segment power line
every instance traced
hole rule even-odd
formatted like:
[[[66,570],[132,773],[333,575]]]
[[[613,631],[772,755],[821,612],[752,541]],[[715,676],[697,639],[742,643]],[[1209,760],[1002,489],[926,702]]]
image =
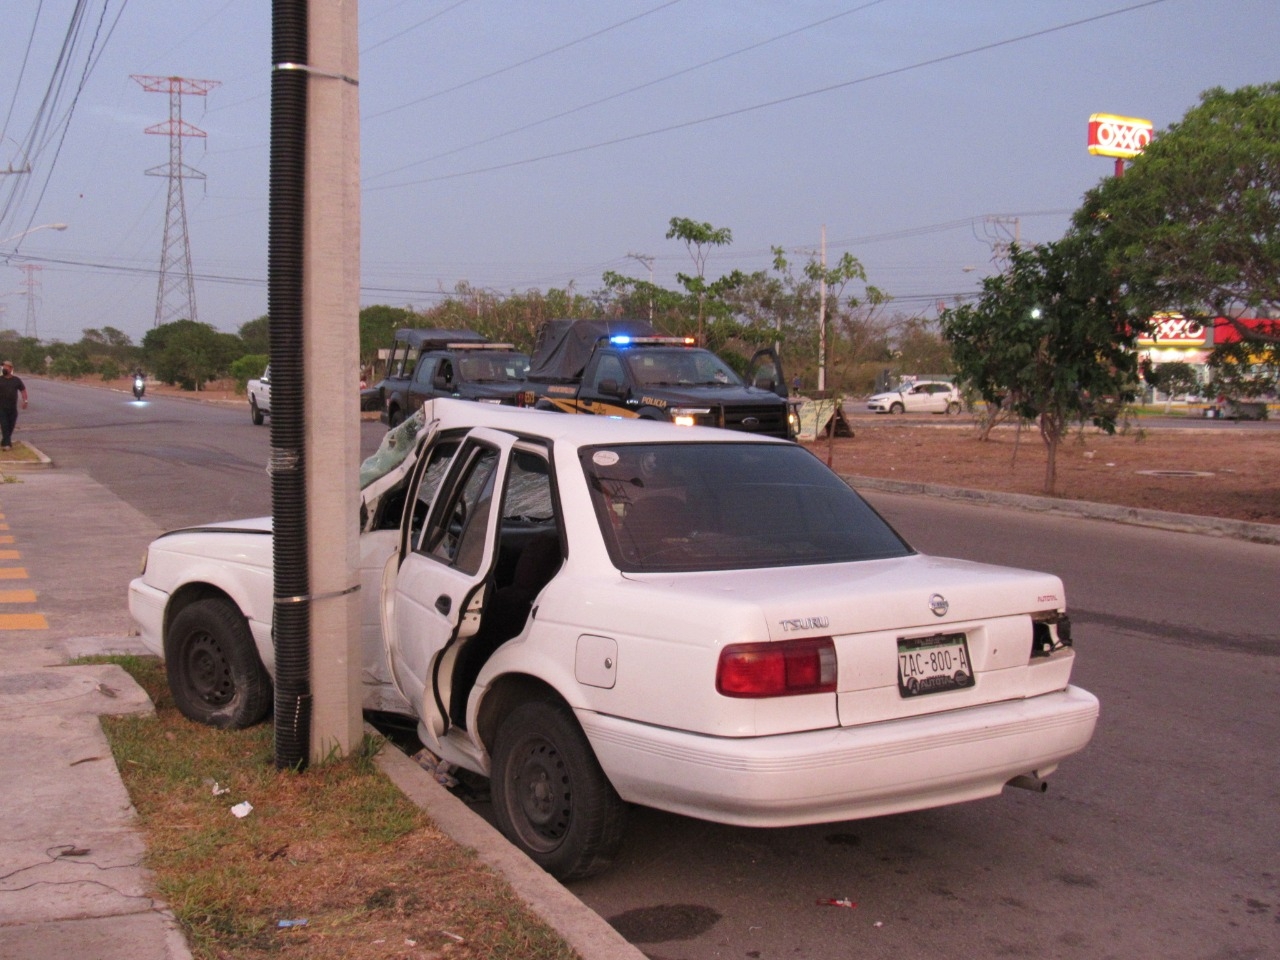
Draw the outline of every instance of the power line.
[[[729,52],[609,95],[531,122],[411,163],[400,166],[362,179],[363,184],[459,153],[545,124],[586,110],[738,56],[862,11],[887,1],[883,0],[871,0],[858,6]]]
[[[655,7],[532,56],[525,59],[397,106],[366,116],[365,120],[373,120],[444,95],[467,87],[545,58],[605,34],[679,3],[682,0],[667,0]]]
[[[1147,0],[1126,7],[949,54],[931,58],[901,67],[886,70],[854,79],[724,112],[590,144],[480,168],[375,187],[366,187],[368,191],[387,190],[457,179],[565,157],[651,137],[786,104],[985,52],[1164,3],[1169,0]]]

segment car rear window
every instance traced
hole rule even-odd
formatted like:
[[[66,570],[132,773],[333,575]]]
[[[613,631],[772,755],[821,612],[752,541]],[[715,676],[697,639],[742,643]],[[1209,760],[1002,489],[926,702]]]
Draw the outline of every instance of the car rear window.
[[[608,445],[585,448],[579,452],[605,542],[616,567],[627,572],[704,571],[835,563],[905,556],[913,551],[861,497],[803,448],[789,444],[692,443]]]

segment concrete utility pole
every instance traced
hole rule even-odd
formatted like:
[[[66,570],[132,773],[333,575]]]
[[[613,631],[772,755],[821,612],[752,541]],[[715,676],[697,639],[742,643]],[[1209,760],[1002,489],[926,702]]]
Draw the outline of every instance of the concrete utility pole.
[[[183,140],[188,137],[205,138],[206,132],[182,120],[182,95],[206,96],[210,90],[220,85],[221,81],[139,75],[131,75],[146,91],[168,93],[170,101],[170,117],[167,122],[146,127],[145,133],[169,136],[169,163],[146,170],[146,175],[168,177],[168,194],[154,326],[180,319],[197,320],[194,284],[183,183],[185,179],[205,179],[205,174],[183,163]]]
[[[360,643],[360,584],[353,579],[358,568],[358,530],[360,422],[358,398],[359,364],[358,330],[360,258],[359,124],[357,4],[310,1],[308,29],[307,155],[305,181],[303,341],[307,519],[312,602],[311,621],[313,711],[310,744],[311,762],[320,762],[332,754],[347,755],[359,744],[363,736]]]
[[[654,265],[655,257],[651,255],[647,255],[628,252],[626,257],[635,260],[648,267],[650,288],[653,286],[654,274]],[[652,288],[650,291],[648,306],[648,317],[650,322],[653,322],[654,306],[652,294]]]

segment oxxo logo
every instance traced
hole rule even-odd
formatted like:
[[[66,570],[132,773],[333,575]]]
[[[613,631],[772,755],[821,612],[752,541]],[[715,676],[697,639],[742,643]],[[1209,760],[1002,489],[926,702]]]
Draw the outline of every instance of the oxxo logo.
[[[1134,118],[1121,117],[1105,114],[1095,114],[1090,117],[1088,149],[1091,154],[1106,156],[1127,158],[1138,156],[1152,140],[1153,125],[1150,121]]]
[[[1171,343],[1203,343],[1206,338],[1206,331],[1202,322],[1177,315],[1155,318],[1155,326],[1152,334],[1139,338],[1142,342],[1166,344]]]

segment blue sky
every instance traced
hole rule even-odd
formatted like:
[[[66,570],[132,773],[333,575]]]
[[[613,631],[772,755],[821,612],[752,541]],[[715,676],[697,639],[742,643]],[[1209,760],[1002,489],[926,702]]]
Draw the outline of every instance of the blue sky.
[[[632,253],[654,258],[655,281],[669,285],[692,266],[682,244],[664,238],[669,218],[680,215],[733,230],[733,244],[712,253],[707,274],[768,269],[775,244],[800,262],[816,250],[825,224],[829,260],[850,251],[905,314],[933,314],[937,302],[973,292],[991,268],[991,238],[1016,232],[1026,244],[1057,239],[1085,190],[1112,173],[1112,161],[1086,153],[1087,120],[1095,111],[1145,117],[1160,129],[1181,118],[1205,89],[1280,81],[1280,5],[1271,0],[878,0],[428,0],[367,0],[359,5],[361,62],[362,302],[426,308],[461,281],[501,293],[536,288],[598,289],[605,269],[648,276]],[[78,340],[84,327],[114,326],[138,341],[154,322],[168,182],[144,171],[168,164],[168,138],[143,131],[168,119],[168,96],[144,92],[131,73],[221,81],[206,97],[184,98],[183,117],[208,135],[184,141],[184,160],[207,178],[184,183],[199,319],[229,332],[265,312],[271,5],[265,0],[213,0],[200,4],[136,0],[90,0],[45,124],[33,137],[76,6],[74,0],[10,0],[0,41],[0,170],[33,167],[29,175],[0,175],[0,240],[47,223],[69,225],[0,244],[0,284],[0,324],[23,332],[29,316],[21,262],[38,263],[37,333],[45,340]]]

